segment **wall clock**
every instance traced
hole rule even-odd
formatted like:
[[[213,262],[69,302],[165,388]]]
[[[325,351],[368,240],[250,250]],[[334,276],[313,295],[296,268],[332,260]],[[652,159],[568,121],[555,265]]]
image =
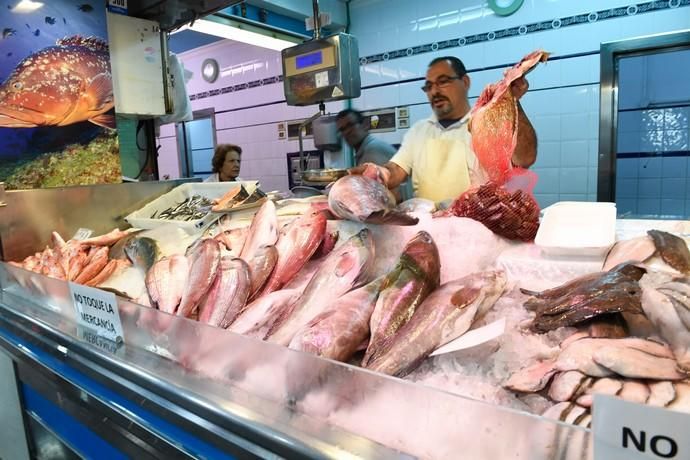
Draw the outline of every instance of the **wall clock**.
[[[496,15],[503,16],[507,16],[511,15],[517,11],[522,5],[524,0],[488,0],[488,4],[491,9]]]
[[[219,71],[219,67],[217,61],[210,58],[203,61],[202,66],[201,73],[204,80],[210,83],[215,82],[218,77]]]

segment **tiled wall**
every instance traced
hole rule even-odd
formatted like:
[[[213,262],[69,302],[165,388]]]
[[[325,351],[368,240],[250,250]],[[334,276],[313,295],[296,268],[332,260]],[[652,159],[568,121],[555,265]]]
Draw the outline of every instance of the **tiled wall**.
[[[518,12],[508,17],[499,17],[493,14],[484,1],[435,0],[431,2],[419,2],[415,0],[354,0],[351,4],[351,32],[359,38],[360,56],[376,61],[362,66],[362,86],[387,84],[379,87],[364,90],[362,96],[352,104],[364,109],[416,104],[411,107],[411,123],[431,114],[424,95],[419,88],[421,82],[397,83],[402,80],[423,77],[427,65],[433,58],[448,54],[460,57],[470,72],[471,82],[470,95],[472,103],[486,84],[500,79],[503,70],[531,50],[542,48],[552,53],[552,61],[540,66],[529,75],[530,90],[521,101],[534,126],[539,140],[538,159],[533,168],[540,178],[535,191],[541,207],[560,200],[596,200],[599,103],[599,43],[688,28],[690,21],[690,9],[685,1],[662,2],[647,6],[621,1],[574,1],[562,0],[525,2]],[[399,142],[405,131],[401,130],[384,137],[391,142]],[[505,29],[510,38],[501,38]],[[583,17],[567,18],[585,13]],[[466,45],[458,47],[458,40]]]
[[[636,217],[644,217],[660,215],[671,218],[687,218],[690,214],[690,183],[687,179],[688,161],[690,154],[690,81],[684,75],[690,74],[690,49],[647,56],[639,56],[622,59],[619,65],[619,106],[618,121],[616,194],[619,212]]]
[[[533,169],[541,176],[535,192],[542,207],[560,200],[596,200],[599,103],[599,51],[600,43],[687,28],[690,23],[690,0],[674,0],[632,4],[618,0],[594,0],[580,1],[558,0],[525,2],[518,12],[508,17],[498,17],[491,12],[485,1],[438,0],[423,2],[416,0],[352,0],[350,32],[358,37],[361,58],[362,96],[352,102],[354,107],[365,110],[409,105],[411,123],[428,116],[430,111],[418,81],[404,81],[423,78],[428,62],[438,56],[450,54],[463,58],[472,80],[470,94],[472,103],[485,85],[500,78],[504,69],[533,49],[542,48],[552,53],[553,60],[529,74],[530,90],[521,101],[537,131],[539,142],[538,159]],[[240,143],[247,153],[243,158],[242,177],[260,177],[274,188],[286,188],[285,153],[298,150],[297,141],[277,141],[276,121],[305,118],[315,112],[315,107],[293,108],[281,103],[253,108],[246,107],[283,100],[282,83],[269,83],[282,72],[278,53],[222,42],[182,54],[183,63],[196,74],[189,84],[189,93],[203,96],[192,102],[195,109],[214,107],[219,141]],[[213,85],[206,84],[198,74],[201,63],[206,57],[216,57],[221,68],[230,66],[243,71],[222,77]],[[159,141],[166,158],[177,158],[173,128],[163,126]],[[248,82],[260,82],[264,85],[213,96],[207,92]],[[377,135],[390,143],[399,143],[406,130]],[[343,103],[329,105],[328,112],[338,112]],[[263,64],[249,69],[250,62]],[[312,148],[311,141],[304,148]]]
[[[291,107],[284,103],[283,83],[277,78],[282,72],[279,52],[224,40],[180,54],[184,67],[195,73],[186,86],[195,111],[212,107],[215,112],[216,142],[240,145],[243,150],[240,176],[244,179],[259,179],[265,190],[288,190],[286,153],[299,151],[298,141],[278,139],[278,123],[307,118],[316,112],[316,107]],[[159,141],[159,175],[168,174],[172,178],[180,175],[175,127],[172,123],[161,127]],[[207,58],[217,59],[221,70],[219,78],[212,85],[201,78],[200,71],[202,63]],[[342,110],[343,102],[326,104],[327,113]],[[304,150],[313,150],[313,141],[305,138]],[[337,165],[340,158],[336,155],[331,163]]]

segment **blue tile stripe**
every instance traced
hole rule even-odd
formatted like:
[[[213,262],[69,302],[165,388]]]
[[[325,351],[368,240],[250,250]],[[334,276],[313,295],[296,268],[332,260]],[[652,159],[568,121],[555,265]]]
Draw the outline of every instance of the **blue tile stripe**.
[[[664,157],[668,158],[673,157],[690,157],[690,150],[678,150],[674,151],[648,152],[637,152],[617,153],[616,156],[617,159],[628,159],[651,158],[660,158]]]
[[[664,10],[690,6],[690,0],[656,0],[615,8],[584,13],[568,17],[558,18],[523,25],[509,28],[476,34],[389,51],[383,52],[360,58],[360,65],[392,60],[446,49],[462,47],[478,43],[497,40],[568,27]],[[282,74],[271,77],[190,95],[192,101],[227,93],[241,91],[269,84],[281,83],[283,79]]]

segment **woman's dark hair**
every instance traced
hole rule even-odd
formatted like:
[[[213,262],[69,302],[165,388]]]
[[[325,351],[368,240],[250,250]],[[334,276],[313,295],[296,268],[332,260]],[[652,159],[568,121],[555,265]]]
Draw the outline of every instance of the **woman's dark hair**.
[[[230,151],[236,151],[241,158],[242,151],[241,147],[233,144],[219,144],[216,148],[212,160],[212,173],[219,173],[226,158],[226,154]]]

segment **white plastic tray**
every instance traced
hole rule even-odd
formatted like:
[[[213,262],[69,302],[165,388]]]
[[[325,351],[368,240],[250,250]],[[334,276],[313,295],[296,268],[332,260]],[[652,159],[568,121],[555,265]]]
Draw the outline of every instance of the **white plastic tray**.
[[[187,221],[168,219],[152,219],[151,215],[165,210],[195,195],[199,195],[209,199],[219,198],[237,185],[242,184],[250,195],[258,186],[258,181],[240,181],[239,182],[185,183],[150,202],[140,209],[128,215],[125,219],[129,224],[136,228],[151,229],[166,224],[174,224],[191,232],[202,228],[217,218],[219,214],[211,213],[200,219]]]
[[[568,202],[564,201],[555,204],[543,210],[543,215],[540,226],[535,239],[535,244],[540,247],[544,254],[550,256],[603,257],[615,242],[616,238],[616,208],[615,203],[583,202]]]

